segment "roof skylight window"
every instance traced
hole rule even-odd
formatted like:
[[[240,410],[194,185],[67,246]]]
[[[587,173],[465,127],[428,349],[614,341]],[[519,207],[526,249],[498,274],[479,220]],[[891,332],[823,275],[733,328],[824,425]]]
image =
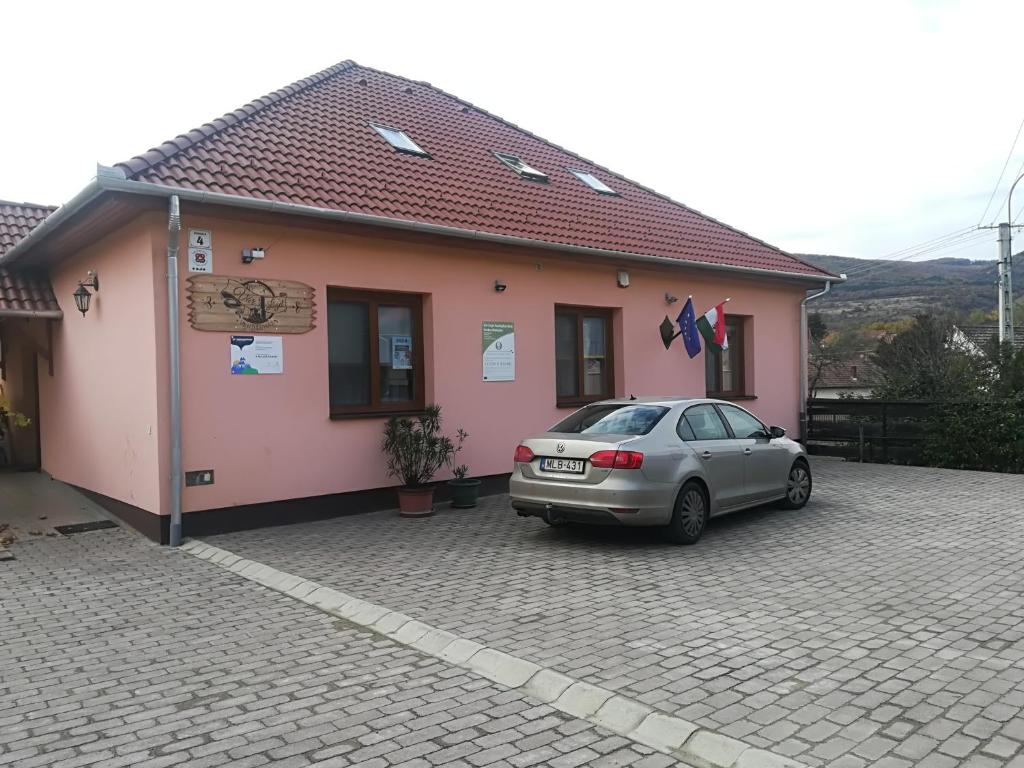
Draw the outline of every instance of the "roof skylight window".
[[[387,141],[393,147],[400,152],[428,157],[428,153],[421,148],[403,131],[380,124],[370,122],[371,127]]]
[[[570,172],[592,189],[602,194],[611,195],[618,195],[618,193],[607,185],[594,175],[585,171],[574,169],[569,169]]]
[[[536,181],[548,182],[548,175],[534,168],[515,155],[504,153],[494,152],[495,156],[519,175],[525,178]]]

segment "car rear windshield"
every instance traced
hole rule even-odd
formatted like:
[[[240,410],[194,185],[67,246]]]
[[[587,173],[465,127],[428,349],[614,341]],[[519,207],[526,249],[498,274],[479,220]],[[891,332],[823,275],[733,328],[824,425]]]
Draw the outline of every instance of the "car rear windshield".
[[[585,407],[551,428],[550,432],[592,434],[644,435],[649,433],[669,409],[663,406],[619,404],[605,404]]]

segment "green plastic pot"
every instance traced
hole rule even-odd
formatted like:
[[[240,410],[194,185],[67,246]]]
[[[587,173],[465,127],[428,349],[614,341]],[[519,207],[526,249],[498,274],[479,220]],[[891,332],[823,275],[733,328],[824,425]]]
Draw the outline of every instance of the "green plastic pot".
[[[478,498],[481,481],[478,479],[454,479],[447,482],[451,490],[452,497],[451,506],[454,508],[472,508],[476,506]]]

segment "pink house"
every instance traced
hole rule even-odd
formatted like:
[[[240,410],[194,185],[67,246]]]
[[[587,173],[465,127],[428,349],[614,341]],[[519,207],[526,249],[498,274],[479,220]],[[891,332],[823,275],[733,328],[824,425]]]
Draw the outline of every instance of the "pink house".
[[[462,457],[491,489],[501,489],[519,438],[549,425],[582,403],[614,395],[679,393],[741,400],[766,420],[797,432],[801,408],[801,309],[809,290],[821,290],[834,276],[529,133],[433,86],[345,62],[269,95],[113,168],[103,168],[80,194],[2,247],[0,280],[37,281],[19,316],[0,300],[6,387],[16,378],[19,399],[38,397],[38,465],[58,479],[81,488],[156,540],[190,534],[394,506],[379,446],[384,416],[439,403],[449,432],[460,426],[471,433]],[[666,350],[658,330],[665,316],[673,321],[690,295],[699,314],[726,298],[730,348],[688,359],[679,341]]]

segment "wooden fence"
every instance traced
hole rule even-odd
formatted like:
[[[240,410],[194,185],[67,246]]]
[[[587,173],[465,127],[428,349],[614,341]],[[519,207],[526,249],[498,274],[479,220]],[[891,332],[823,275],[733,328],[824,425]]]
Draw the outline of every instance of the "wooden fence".
[[[922,463],[922,450],[927,422],[934,414],[935,402],[853,399],[811,399],[807,407],[808,429],[806,441],[808,449],[811,454],[838,456],[861,461],[875,462]]]

